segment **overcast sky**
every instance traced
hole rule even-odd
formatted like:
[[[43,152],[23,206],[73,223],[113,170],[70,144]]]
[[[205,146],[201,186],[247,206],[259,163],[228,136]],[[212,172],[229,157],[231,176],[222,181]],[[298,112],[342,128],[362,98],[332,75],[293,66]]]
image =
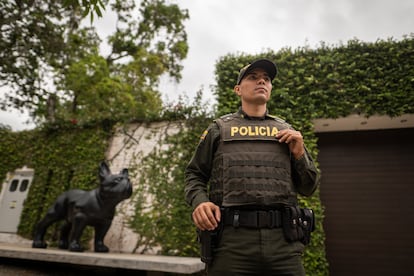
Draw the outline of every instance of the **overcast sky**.
[[[189,9],[190,19],[186,22],[189,47],[188,55],[183,64],[182,80],[178,85],[167,79],[163,80],[161,87],[164,100],[172,101],[176,100],[178,95],[187,95],[191,100],[197,91],[203,88],[204,99],[213,101],[210,86],[214,84],[214,69],[216,61],[224,55],[241,53],[254,54],[265,52],[269,49],[276,51],[287,47],[296,48],[304,46],[317,47],[322,41],[332,46],[356,38],[363,41],[373,42],[379,39],[387,39],[392,37],[399,41],[403,36],[414,32],[414,0],[259,0],[255,1],[247,0],[174,0],[182,8]],[[12,113],[0,112],[0,123],[11,125],[14,131],[30,127],[23,123],[27,117]],[[109,13],[104,13],[103,18],[96,21],[98,31],[103,35],[111,33],[115,25],[114,17]]]

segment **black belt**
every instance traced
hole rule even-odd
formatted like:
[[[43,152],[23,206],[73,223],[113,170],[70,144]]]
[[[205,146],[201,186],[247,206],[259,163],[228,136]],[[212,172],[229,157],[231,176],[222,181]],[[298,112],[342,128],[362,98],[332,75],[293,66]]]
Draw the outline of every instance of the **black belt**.
[[[222,213],[223,217],[222,217],[224,225],[231,225],[235,227],[260,228],[278,228],[282,226],[282,215],[281,211],[277,210],[266,210],[268,211],[260,210],[255,211],[251,210],[241,210],[225,209]]]

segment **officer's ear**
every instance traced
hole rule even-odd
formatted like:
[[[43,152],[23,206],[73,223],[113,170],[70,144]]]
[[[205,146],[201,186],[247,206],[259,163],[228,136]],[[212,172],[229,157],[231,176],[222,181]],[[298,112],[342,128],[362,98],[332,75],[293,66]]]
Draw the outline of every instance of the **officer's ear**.
[[[235,85],[233,91],[234,89],[234,93],[240,97],[241,96],[240,85]]]

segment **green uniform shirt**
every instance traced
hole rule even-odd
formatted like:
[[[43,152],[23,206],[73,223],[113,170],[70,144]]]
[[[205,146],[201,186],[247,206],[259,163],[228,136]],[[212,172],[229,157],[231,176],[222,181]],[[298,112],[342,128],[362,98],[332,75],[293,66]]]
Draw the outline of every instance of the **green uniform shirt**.
[[[216,123],[212,123],[202,135],[200,141],[192,158],[185,170],[185,179],[186,183],[185,192],[186,201],[194,208],[203,202],[209,202],[208,191],[208,184],[211,174],[214,156],[220,139],[220,131],[218,126]],[[307,150],[305,148],[305,153],[301,159],[295,160],[292,155],[292,172],[293,182],[298,193],[305,196],[310,196],[316,188],[319,180],[319,174]],[[254,118],[247,116],[241,109],[238,111],[245,119],[254,120],[275,120],[274,117],[266,114],[263,118]]]

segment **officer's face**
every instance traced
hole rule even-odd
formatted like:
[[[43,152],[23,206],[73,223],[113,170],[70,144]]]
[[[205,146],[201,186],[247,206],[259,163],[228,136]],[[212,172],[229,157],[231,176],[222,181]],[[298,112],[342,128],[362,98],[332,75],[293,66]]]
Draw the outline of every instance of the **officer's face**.
[[[271,79],[268,75],[264,70],[260,68],[256,68],[242,79],[241,83],[234,88],[235,93],[241,97],[242,102],[253,104],[265,104],[270,98],[272,87]]]

